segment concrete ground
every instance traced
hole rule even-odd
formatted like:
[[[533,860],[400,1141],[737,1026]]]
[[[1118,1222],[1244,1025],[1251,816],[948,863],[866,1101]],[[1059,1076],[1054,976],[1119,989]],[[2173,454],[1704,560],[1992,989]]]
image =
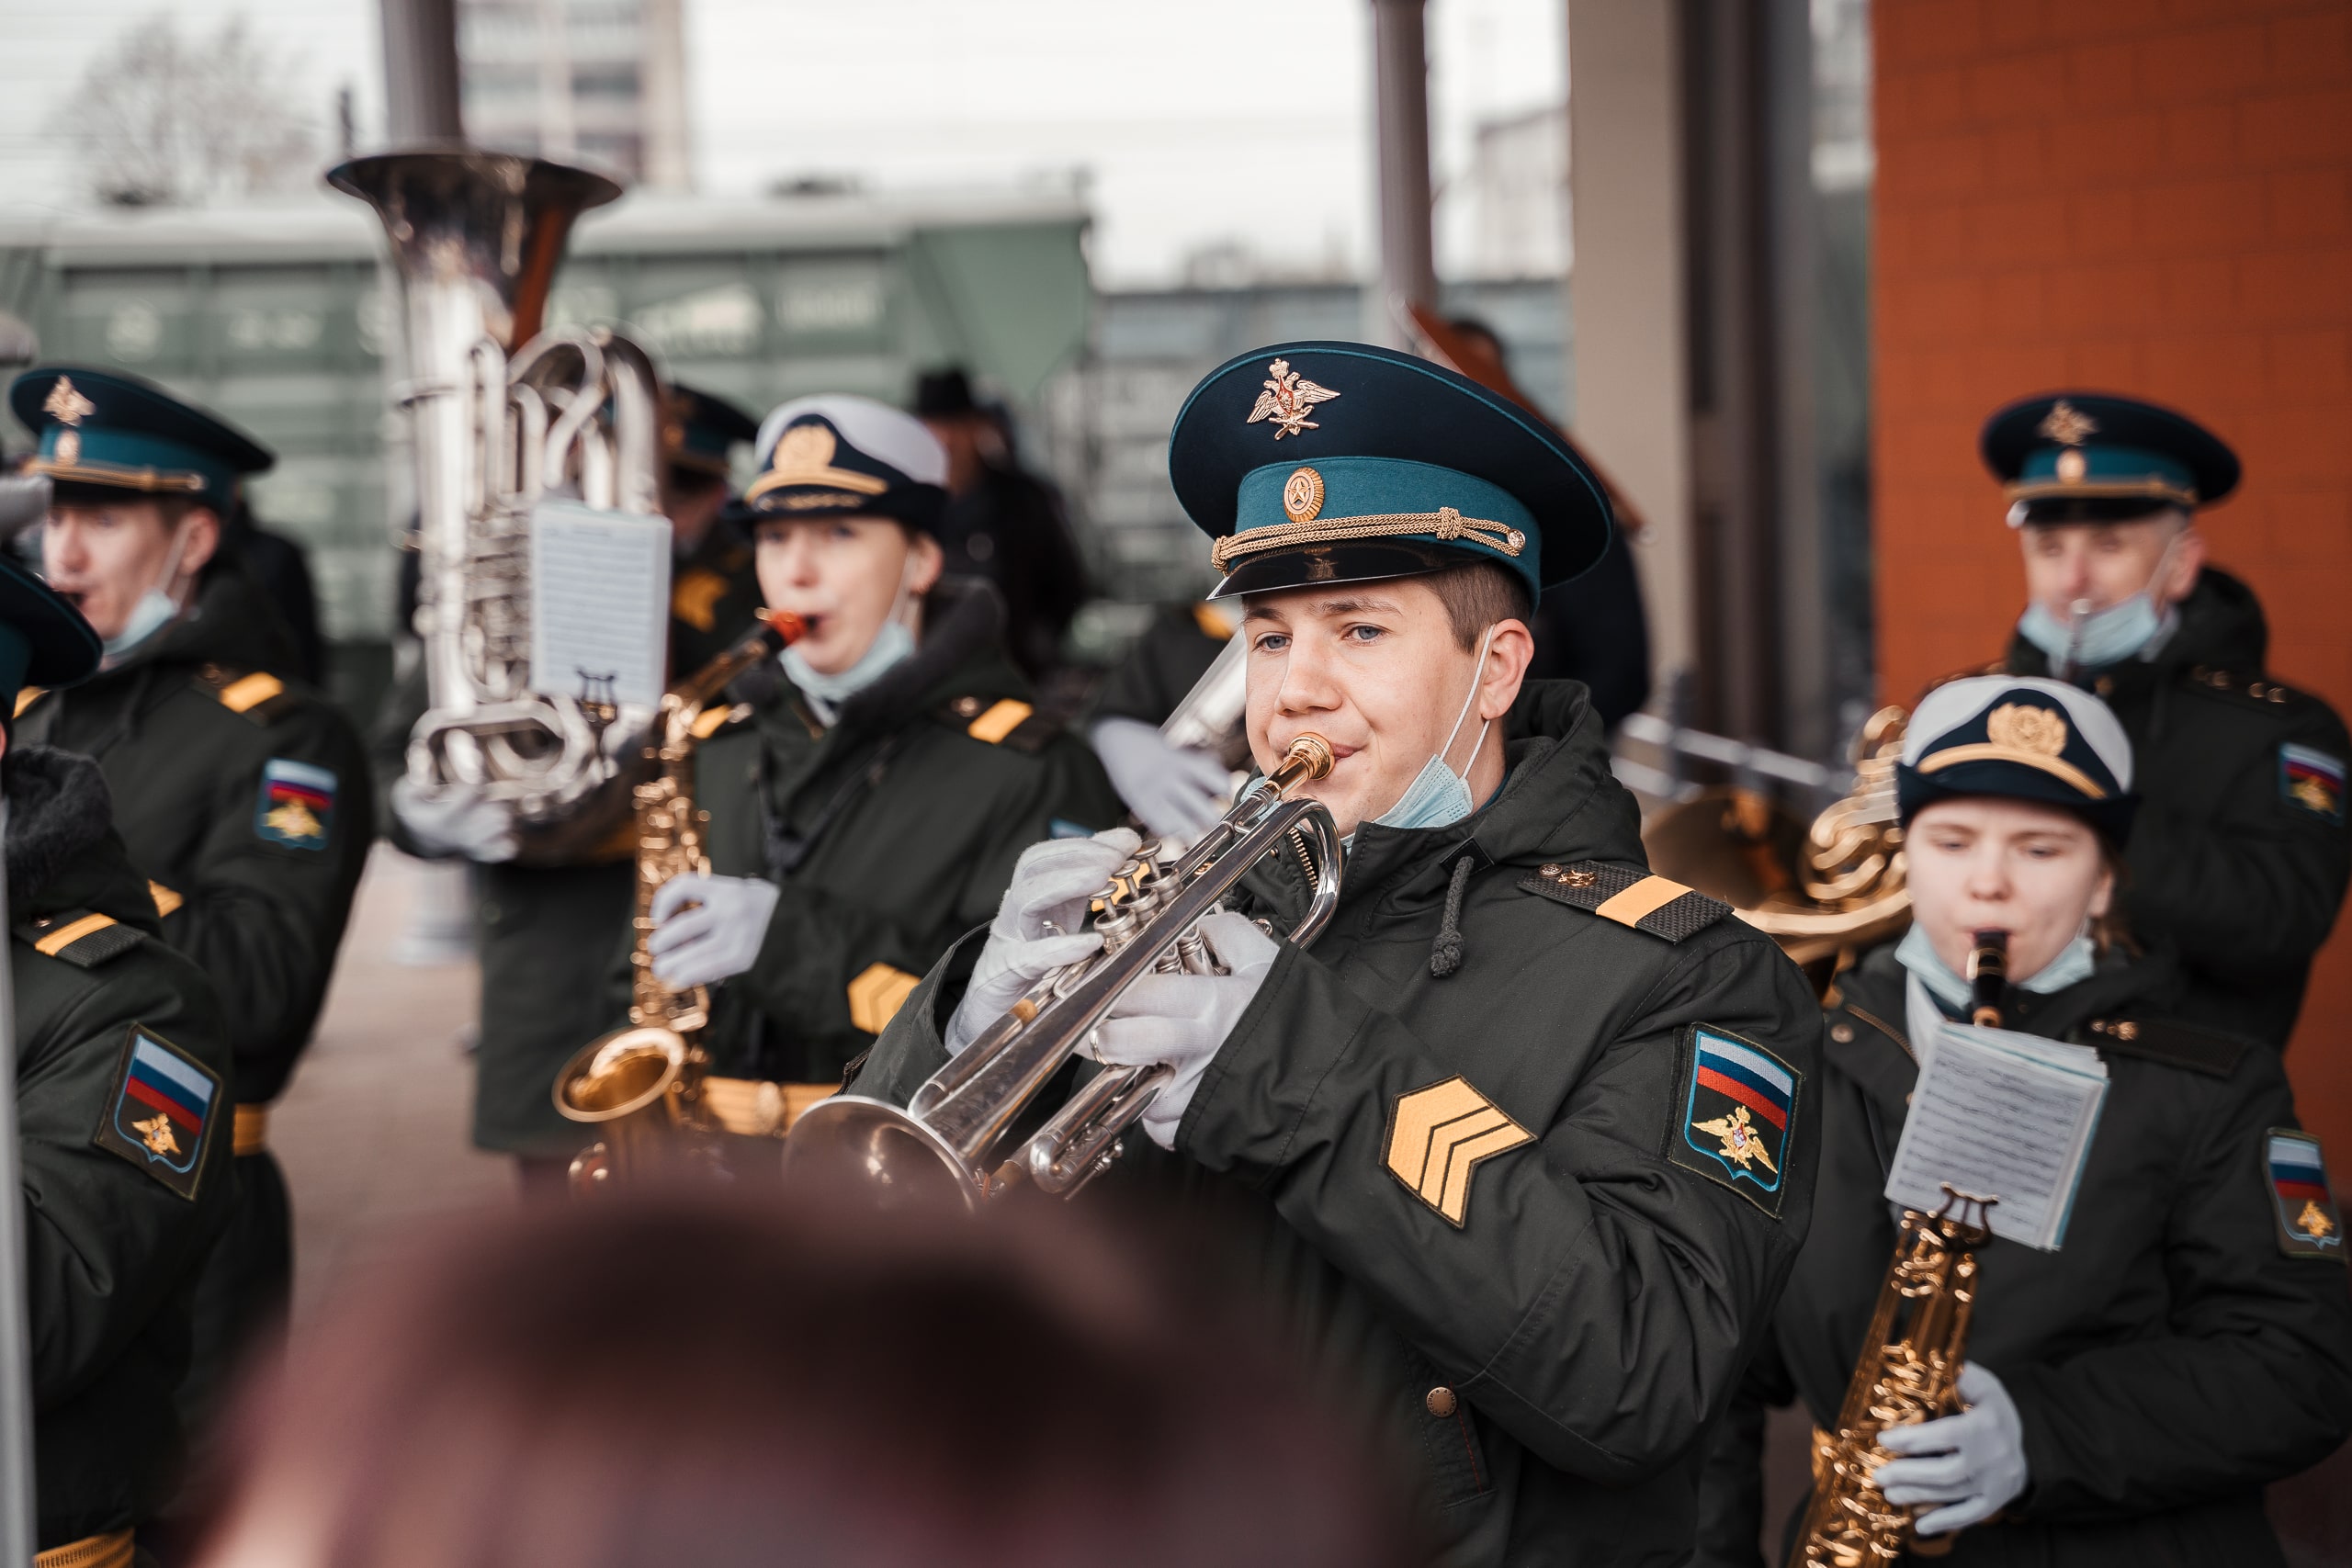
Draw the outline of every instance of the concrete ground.
[[[290,1087],[272,1115],[271,1137],[291,1190],[296,1228],[296,1321],[310,1317],[338,1279],[391,1238],[436,1221],[514,1201],[512,1162],[474,1149],[469,1137],[473,1071],[463,1043],[476,1016],[478,980],[471,961],[411,967],[394,961],[413,908],[433,878],[456,879],[457,870],[414,861],[379,842],[366,873],[316,1035]]]

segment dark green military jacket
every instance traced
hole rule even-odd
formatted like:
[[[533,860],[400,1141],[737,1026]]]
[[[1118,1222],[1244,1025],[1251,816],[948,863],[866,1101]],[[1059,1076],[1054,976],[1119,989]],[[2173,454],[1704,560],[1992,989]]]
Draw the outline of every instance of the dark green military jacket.
[[[763,596],[756,576],[754,547],[739,524],[724,513],[712,520],[700,544],[674,563],[672,581],[669,670],[672,682],[682,681],[735,646],[750,630]]]
[[[2292,1097],[2277,1055],[2256,1043],[2176,1021],[2179,980],[2167,954],[2131,963],[2112,957],[2091,978],[2048,997],[2011,991],[2007,1026],[2100,1049],[2111,1080],[2062,1249],[2051,1254],[1997,1238],[1978,1252],[1981,1278],[1966,1355],[1999,1376],[2020,1415],[2030,1480],[1999,1521],[1970,1528],[1946,1562],[2133,1567],[2284,1562],[2263,1512],[2262,1487],[2319,1461],[2352,1432],[2352,1308],[2340,1228],[2315,1241],[2294,1205],[2282,1210],[2268,1173],[2273,1131],[2296,1127]],[[1896,1239],[1894,1212],[1882,1195],[1917,1071],[1905,1025],[1905,975],[1888,945],[1872,952],[1833,995],[1821,1087],[1823,1151],[1813,1230],[1709,1474],[1705,1563],[1757,1563],[1761,1503],[1758,1467],[1763,1406],[1800,1398],[1817,1426],[1835,1420]]]
[[[43,1550],[151,1519],[165,1499],[182,1439],[173,1395],[189,1359],[191,1299],[198,1268],[225,1218],[232,1193],[232,1055],[213,989],[198,965],[163,943],[146,885],[108,828],[106,784],[88,760],[51,750],[18,748],[0,766],[9,807],[6,849],[28,1287],[34,1384],[39,1545]]]
[[[1690,1551],[1699,1465],[1806,1231],[1816,1149],[1813,1092],[1820,1025],[1813,993],[1771,942],[1712,900],[1646,877],[1634,799],[1615,780],[1582,686],[1552,682],[1527,687],[1510,717],[1508,780],[1483,809],[1448,829],[1363,828],[1350,854],[1338,913],[1310,951],[1287,947],[1200,1084],[1170,1156],[1134,1138],[1135,1179],[1181,1187],[1220,1222],[1285,1317],[1289,1336],[1399,1438],[1415,1463],[1442,1562],[1460,1564],[1676,1563]],[[981,943],[975,932],[901,1014],[852,1088],[901,1103],[945,1058],[939,1036]],[[1250,874],[1247,904],[1287,931],[1305,905],[1305,873],[1285,854]],[[1707,1083],[1728,1059],[1756,1106],[1745,1159],[1729,1158],[1730,1100]],[[1459,970],[1438,976],[1450,939],[1458,939]],[[1462,867],[1458,921],[1445,913],[1456,869]]]
[[[2178,1005],[2182,1017],[2284,1046],[2300,1010],[2313,955],[2332,928],[2352,874],[2352,849],[2345,824],[2345,773],[2352,744],[2339,717],[2324,701],[2278,683],[2266,671],[2267,627],[2252,591],[2228,574],[2209,567],[2182,609],[2179,626],[2154,657],[2114,666],[2084,681],[2114,709],[2133,744],[2135,790],[2143,796],[2128,848],[2122,903],[2129,928],[2143,943],[2170,943],[2179,953],[2190,985]],[[2013,673],[2047,674],[2046,657],[2020,637],[2013,641],[2005,667]]]
[[[164,937],[209,975],[231,1015],[241,1101],[265,1103],[281,1092],[314,1027],[375,827],[371,784],[357,730],[324,696],[293,679],[284,632],[240,563],[223,559],[205,579],[193,608],[114,667],[69,690],[42,694],[17,719],[18,741],[58,746],[95,757],[112,789],[116,826],[162,911]]]
[[[718,875],[768,876],[783,888],[757,963],[720,989],[708,1038],[721,1073],[796,1082],[834,1082],[851,1059],[863,1054],[924,972],[967,930],[992,918],[1020,852],[1053,833],[1088,834],[1117,824],[1123,810],[1090,749],[1033,709],[1032,690],[1003,651],[1001,603],[985,581],[947,579],[930,595],[917,653],[845,702],[827,727],[771,660],[738,684],[729,723],[703,743],[696,757],[697,803],[708,813],[707,851]]]

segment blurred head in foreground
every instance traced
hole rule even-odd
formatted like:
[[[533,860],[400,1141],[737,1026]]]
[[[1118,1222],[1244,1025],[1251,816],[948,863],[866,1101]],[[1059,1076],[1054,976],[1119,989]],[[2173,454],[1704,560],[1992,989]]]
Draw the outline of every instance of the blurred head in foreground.
[[[1165,1269],[1058,1208],[958,1223],[898,1213],[886,1223],[682,1196],[515,1213],[414,1255],[346,1298],[241,1414],[205,1568],[467,1568],[539,1561],[585,1568],[804,1564],[1125,1568],[1356,1568],[1412,1562],[1411,1533],[1382,1473],[1247,1332]]]

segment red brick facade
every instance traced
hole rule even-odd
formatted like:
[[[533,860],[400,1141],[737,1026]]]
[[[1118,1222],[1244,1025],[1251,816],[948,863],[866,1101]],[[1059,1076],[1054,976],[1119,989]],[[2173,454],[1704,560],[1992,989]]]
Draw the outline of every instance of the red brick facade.
[[[2001,401],[2064,384],[2144,396],[2189,412],[2235,446],[2247,468],[2242,491],[2207,518],[2216,560],[2253,583],[2271,615],[2273,671],[2352,712],[2352,0],[1880,0],[1874,7],[1878,163],[1874,204],[1874,524],[1882,692],[1907,704],[1926,680],[1993,656],[2021,606],[2019,564],[1998,491],[1974,457],[1977,425]],[[2306,1121],[2328,1134],[2342,1177],[2352,1156],[2352,922],[2345,921],[2324,955],[2290,1059]]]

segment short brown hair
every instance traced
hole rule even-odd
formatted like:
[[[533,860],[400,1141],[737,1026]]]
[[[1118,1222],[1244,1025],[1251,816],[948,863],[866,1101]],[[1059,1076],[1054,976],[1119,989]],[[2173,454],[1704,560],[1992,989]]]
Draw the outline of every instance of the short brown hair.
[[[295,1342],[231,1427],[226,1492],[201,1499],[219,1511],[207,1562],[235,1562],[242,1532],[288,1529],[288,1560],[311,1568],[488,1568],[533,1560],[599,1568],[854,1563],[864,1568],[1056,1568],[1115,1562],[1139,1568],[1401,1568],[1426,1560],[1391,1472],[1270,1337],[1258,1312],[1227,1299],[1220,1250],[1155,1213],[1112,1221],[1057,1204],[1002,1204],[979,1218],[912,1210],[880,1216],[814,1203],[680,1190],[498,1214],[390,1261]]]
[[[1475,650],[1487,629],[1502,620],[1515,619],[1524,622],[1532,618],[1532,596],[1523,580],[1509,569],[1486,561],[1473,561],[1428,575],[1421,579],[1443,604],[1458,645],[1465,651]]]

